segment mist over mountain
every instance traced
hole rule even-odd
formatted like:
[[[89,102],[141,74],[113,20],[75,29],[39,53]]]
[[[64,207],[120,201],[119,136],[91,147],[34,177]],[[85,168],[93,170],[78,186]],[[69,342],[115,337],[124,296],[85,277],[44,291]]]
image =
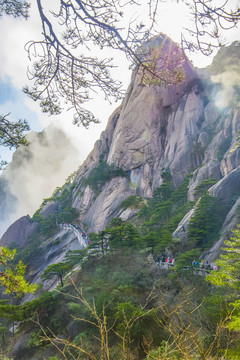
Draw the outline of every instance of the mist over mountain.
[[[50,196],[57,186],[62,186],[68,176],[79,166],[80,160],[80,154],[78,149],[71,139],[61,128],[51,124],[40,133],[32,132],[27,135],[28,146],[20,146],[15,152],[11,163],[5,169],[0,177],[0,233],[2,234],[11,223],[20,217],[28,214],[32,215],[40,205],[43,199]]]

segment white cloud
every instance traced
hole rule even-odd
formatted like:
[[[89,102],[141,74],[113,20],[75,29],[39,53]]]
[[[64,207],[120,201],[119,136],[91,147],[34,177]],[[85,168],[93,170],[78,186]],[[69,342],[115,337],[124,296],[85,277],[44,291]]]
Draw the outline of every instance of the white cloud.
[[[72,138],[65,133],[59,126],[51,125],[46,128],[42,134],[38,134],[34,132],[29,133],[27,137],[29,143],[28,147],[20,146],[13,156],[13,161],[6,167],[1,178],[1,185],[5,179],[7,186],[6,190],[1,188],[3,198],[0,205],[1,214],[0,219],[0,231],[4,231],[12,222],[20,217],[28,214],[31,215],[38,209],[43,199],[51,196],[56,187],[64,184],[67,177],[77,169],[82,159],[77,147],[73,143]],[[13,202],[11,200],[13,196],[17,200]]]

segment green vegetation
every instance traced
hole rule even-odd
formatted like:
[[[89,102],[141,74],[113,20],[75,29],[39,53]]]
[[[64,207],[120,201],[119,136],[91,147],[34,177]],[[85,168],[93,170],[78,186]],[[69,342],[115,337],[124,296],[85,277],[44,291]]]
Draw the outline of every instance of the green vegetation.
[[[51,279],[52,277],[57,276],[59,279],[61,283],[62,288],[63,286],[63,277],[69,272],[70,268],[69,264],[68,264],[64,262],[59,262],[59,263],[48,266],[41,276],[42,279],[45,280]]]
[[[178,254],[177,259],[175,263],[175,268],[177,272],[182,272],[182,268],[183,269],[187,266],[191,265],[193,260],[196,259],[198,259],[200,257],[201,253],[200,249],[191,249],[191,250]]]
[[[0,115],[0,146],[11,148],[16,148],[20,145],[27,145],[27,142],[24,136],[25,132],[30,130],[30,128],[26,120],[10,121],[8,118],[9,114],[5,115]],[[3,160],[0,159],[0,169],[2,169],[2,166],[6,165],[7,163]],[[1,16],[1,5],[3,4],[0,4],[0,18]]]
[[[136,209],[140,209],[142,206],[144,202],[144,199],[139,196],[135,195],[132,195],[126,199],[121,203],[120,208],[125,209],[129,208]]]
[[[72,223],[77,219],[79,215],[79,211],[71,206],[72,204],[72,192],[76,184],[69,184],[75,174],[72,174],[62,188],[58,188],[53,194],[50,198],[44,200],[40,207],[34,214],[31,221],[38,223],[39,227],[38,226],[39,231],[44,237],[48,237],[52,235],[57,231],[57,227],[59,223]],[[47,203],[52,203],[54,204],[52,212],[46,216],[42,215],[44,214],[43,208]]]
[[[217,238],[223,212],[216,200],[208,194],[207,189],[214,183],[214,179],[203,181],[195,190],[195,196],[199,198],[196,204],[187,201],[187,195],[190,173],[176,189],[172,187],[170,173],[164,172],[162,185],[155,191],[152,198],[144,201],[139,196],[130,197],[122,204],[122,208],[134,207],[140,211],[128,222],[115,217],[104,230],[89,234],[90,243],[84,250],[70,251],[62,262],[50,265],[41,275],[44,281],[56,276],[60,282],[57,291],[45,292],[36,299],[21,306],[6,302],[0,303],[0,340],[3,344],[10,335],[5,329],[12,325],[15,333],[20,331],[29,333],[26,347],[19,360],[24,360],[51,349],[50,358],[62,360],[78,359],[143,360],[186,360],[218,360],[233,359],[238,352],[239,298],[239,266],[235,259],[239,260],[235,254],[239,246],[240,228],[226,249],[228,257],[221,259],[220,271],[211,274],[211,283],[217,284],[216,288],[209,284],[190,267],[193,259],[199,259],[203,250],[208,248]],[[28,264],[40,254],[42,241],[50,242],[48,237],[54,229],[53,222],[68,214],[67,208],[71,202],[70,186],[59,190],[54,196],[56,212],[45,218],[40,214],[40,210],[33,216],[39,223],[39,233],[34,235],[19,253]],[[183,217],[194,205],[195,209],[186,232],[190,240],[184,243],[172,237],[172,233]],[[176,259],[174,270],[167,272],[161,270],[153,260],[161,251],[172,255]],[[18,328],[14,325],[18,322]]]
[[[141,225],[141,233],[143,238],[143,242],[147,244],[151,249],[151,253],[162,252],[167,247],[171,250],[171,244],[173,245],[172,250],[174,255],[178,253],[178,248],[172,238],[172,232],[174,231],[181,220],[192,207],[195,204],[187,201],[187,194],[189,181],[191,177],[191,173],[187,176],[177,189],[173,189],[171,183],[171,175],[167,172],[162,173],[163,183],[159,188],[154,191],[152,198],[148,200],[146,204],[142,206],[138,214],[138,220]]]
[[[207,283],[200,277],[195,277],[191,279],[184,278],[184,287],[177,278],[171,279],[154,264],[149,262],[145,255],[140,255],[137,250],[128,255],[120,249],[114,253],[100,254],[96,255],[83,262],[81,271],[75,274],[75,281],[69,280],[59,292],[44,293],[41,297],[18,308],[22,317],[20,329],[27,328],[30,334],[26,351],[46,349],[51,343],[61,360],[61,350],[67,360],[76,358],[83,359],[91,358],[96,359],[125,359],[186,360],[194,360],[198,359],[211,360],[224,359],[225,350],[234,353],[235,340],[230,347],[227,343],[230,333],[226,329],[226,325],[229,320],[229,313],[226,307],[221,309],[220,302],[215,300]],[[65,324],[72,323],[73,318],[75,323],[73,330]],[[214,319],[213,311],[218,314]],[[206,320],[211,318],[211,324]],[[203,303],[203,297],[207,297]]]
[[[222,224],[223,212],[220,205],[215,198],[209,195],[206,190],[197,204],[193,215],[190,220],[188,230],[188,234],[189,240],[195,247],[203,249],[207,248],[218,238],[220,229]]]
[[[93,168],[88,176],[84,181],[83,183],[84,185],[88,185],[94,192],[98,194],[105,183],[111,180],[112,178],[120,176],[123,177],[127,177],[127,173],[123,170],[119,168],[114,167],[114,165],[109,165],[104,161],[101,158],[97,167]]]
[[[11,250],[1,246],[0,251],[0,283],[4,288],[6,293],[16,293],[16,295],[20,296],[24,293],[32,292],[36,290],[36,284],[31,285],[25,280],[23,276],[25,272],[26,267],[21,260],[15,264],[11,263],[15,256],[16,250]]]
[[[223,289],[224,294],[228,294],[227,296],[228,300],[233,308],[233,312],[231,316],[231,320],[228,325],[229,330],[236,330],[240,331],[240,302],[239,298],[240,284],[240,225],[238,225],[237,229],[232,230],[234,236],[224,242],[225,246],[221,249],[225,252],[221,255],[221,259],[216,261],[216,265],[219,266],[219,271],[213,272],[207,276],[207,280],[213,284]],[[229,294],[228,288],[232,291]]]
[[[203,193],[207,190],[217,182],[217,180],[213,178],[211,178],[203,180],[200,184],[195,187],[194,192],[194,196],[198,198],[203,195]]]

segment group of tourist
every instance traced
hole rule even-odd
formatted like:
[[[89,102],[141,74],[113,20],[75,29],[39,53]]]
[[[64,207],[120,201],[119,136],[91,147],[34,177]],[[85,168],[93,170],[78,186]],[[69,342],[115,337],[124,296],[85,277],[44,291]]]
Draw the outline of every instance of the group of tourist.
[[[208,261],[204,262],[203,258],[199,263],[198,259],[196,262],[195,258],[192,262],[192,266],[196,268],[204,269],[209,270],[217,270],[218,268],[216,264],[214,263],[209,263]]]
[[[209,263],[208,261],[204,261],[203,259],[199,261],[194,259],[192,262],[192,267],[201,269],[210,270],[217,270],[218,268],[218,266],[214,263]],[[164,253],[161,255],[157,255],[155,259],[156,263],[164,267],[166,265],[168,269],[169,266],[167,265],[174,266],[175,260],[174,258],[164,254]]]
[[[162,255],[157,255],[156,262],[159,263],[160,263],[160,262],[174,265],[175,261],[175,259],[169,256],[167,256],[163,253]]]

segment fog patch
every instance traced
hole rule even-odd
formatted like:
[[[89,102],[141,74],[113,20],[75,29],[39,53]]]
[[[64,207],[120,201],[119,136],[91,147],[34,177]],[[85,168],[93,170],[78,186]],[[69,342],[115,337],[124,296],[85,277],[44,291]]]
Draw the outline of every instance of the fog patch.
[[[236,99],[239,100],[240,94],[240,68],[235,68],[237,69],[232,68],[231,70],[224,71],[223,73],[212,76],[212,81],[217,84],[220,84],[221,86],[220,90],[218,91],[216,95],[215,100],[216,105],[220,108],[226,108],[226,107],[234,105],[234,102],[236,102]]]
[[[40,133],[32,132],[27,135],[28,147],[20,146],[15,152],[11,163],[5,169],[0,177],[0,237],[11,223],[20,217],[28,214],[32,216],[34,212],[38,209],[43,199],[51,196],[56,187],[61,186],[65,183],[67,177],[77,169],[81,162],[80,154],[77,146],[67,134],[59,127],[52,124],[46,128]]]

